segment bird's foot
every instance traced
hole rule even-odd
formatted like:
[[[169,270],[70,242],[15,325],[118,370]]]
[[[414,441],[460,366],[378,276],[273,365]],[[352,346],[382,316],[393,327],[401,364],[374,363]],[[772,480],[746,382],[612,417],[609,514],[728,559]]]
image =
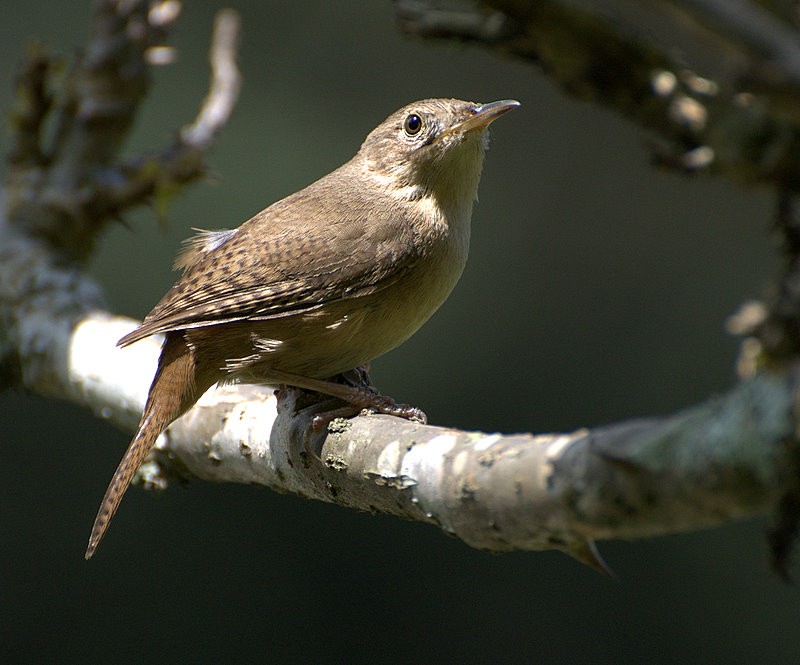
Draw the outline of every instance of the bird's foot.
[[[421,409],[407,404],[397,402],[392,398],[388,396],[377,393],[369,396],[361,406],[361,408],[379,413],[403,418],[409,420],[418,422],[422,424],[427,424],[427,416]]]
[[[390,397],[379,393],[370,379],[366,366],[361,366],[327,380],[314,379],[277,371],[273,371],[274,378],[289,386],[299,388],[303,391],[311,391],[307,398],[299,400],[300,406],[297,410],[314,410],[310,425],[304,436],[304,444],[307,452],[318,459],[321,446],[320,438],[334,420],[351,418],[365,410],[398,417],[426,424],[427,420],[426,414],[419,408],[397,402]],[[329,400],[321,401],[313,396],[314,393],[337,398],[336,401]]]

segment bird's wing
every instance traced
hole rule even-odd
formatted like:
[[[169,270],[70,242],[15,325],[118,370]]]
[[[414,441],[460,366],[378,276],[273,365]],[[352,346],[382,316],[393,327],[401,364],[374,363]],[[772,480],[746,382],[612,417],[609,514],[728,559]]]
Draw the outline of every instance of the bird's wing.
[[[374,206],[370,208],[370,224],[366,223],[367,211],[363,206],[314,190],[314,185],[263,210],[235,231],[205,233],[185,252],[180,264],[186,271],[144,320],[141,326],[121,339],[117,344],[125,346],[153,334],[249,319],[274,319],[315,309],[333,301],[355,298],[379,291],[401,279],[421,257],[421,248],[408,221],[392,207],[378,206],[387,211],[383,219],[376,219]]]

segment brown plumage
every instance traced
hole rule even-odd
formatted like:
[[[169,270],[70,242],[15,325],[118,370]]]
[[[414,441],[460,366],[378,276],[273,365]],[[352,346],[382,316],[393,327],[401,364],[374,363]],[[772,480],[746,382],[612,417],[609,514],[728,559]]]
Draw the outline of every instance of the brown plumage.
[[[340,397],[346,401],[391,413],[407,413],[382,395],[372,397],[353,387],[325,380],[369,362],[404,341],[434,313],[457,282],[467,257],[471,211],[480,176],[489,122],[519,104],[510,100],[483,105],[456,100],[433,99],[412,103],[393,114],[369,135],[356,156],[343,166],[304,189],[266,208],[235,230],[203,232],[187,243],[175,264],[185,272],[138,328],[118,341],[122,347],[159,332],[166,335],[159,362],[138,430],[108,486],[92,530],[85,558],[90,558],[104,535],[128,485],[161,432],[188,409],[217,381],[286,383]]]

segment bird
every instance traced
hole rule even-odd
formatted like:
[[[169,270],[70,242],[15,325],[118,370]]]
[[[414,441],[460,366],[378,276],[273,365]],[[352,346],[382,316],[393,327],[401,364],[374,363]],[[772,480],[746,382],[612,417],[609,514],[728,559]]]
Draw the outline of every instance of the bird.
[[[159,361],[138,427],[107,488],[92,527],[85,558],[90,560],[103,538],[127,488],[160,434],[217,382],[232,382],[288,385],[337,397],[358,411],[365,407],[404,417],[425,418],[420,410],[396,403],[371,387],[340,379],[405,341],[440,307],[458,281],[467,259],[472,211],[488,143],[488,125],[520,103],[513,99],[483,103],[441,98],[420,100],[400,108],[370,132],[353,158],[321,179],[260,211],[237,228],[200,232],[185,243],[174,264],[183,273],[138,327],[118,341],[122,348],[155,334],[164,335]],[[352,113],[342,110],[343,121]]]

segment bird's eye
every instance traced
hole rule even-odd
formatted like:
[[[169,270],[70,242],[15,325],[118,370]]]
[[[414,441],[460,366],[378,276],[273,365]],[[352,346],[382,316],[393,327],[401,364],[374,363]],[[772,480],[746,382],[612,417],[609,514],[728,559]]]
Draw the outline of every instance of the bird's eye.
[[[412,113],[406,117],[403,128],[406,135],[409,136],[414,136],[419,133],[424,123],[418,114]]]

